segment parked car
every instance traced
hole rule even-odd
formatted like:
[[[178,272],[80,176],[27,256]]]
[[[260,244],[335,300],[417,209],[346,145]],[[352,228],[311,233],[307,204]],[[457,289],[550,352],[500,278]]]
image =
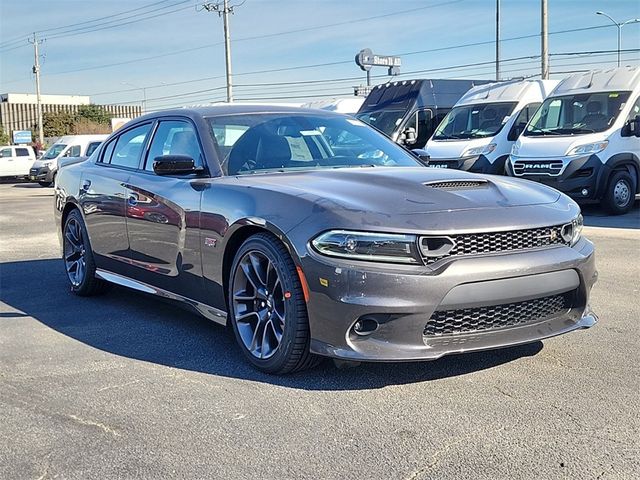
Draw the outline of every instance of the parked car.
[[[635,197],[640,191],[640,67],[623,67],[571,75],[564,79],[545,101],[514,145],[506,168],[509,175],[537,181],[552,186],[579,201],[600,201],[611,213],[620,214],[630,211],[633,206]]]
[[[23,146],[0,146],[0,178],[10,177],[27,178],[29,174],[29,171],[35,160],[35,154],[33,148],[29,146]]]
[[[412,149],[422,149],[441,121],[461,97],[471,88],[477,85],[490,83],[486,80],[426,79],[391,82],[373,87],[355,117],[383,132],[393,140]]]
[[[505,163],[516,140],[546,97],[559,82],[554,80],[523,80],[492,83],[472,88],[460,99],[439,125],[425,147],[426,152],[420,156],[426,156],[430,167],[462,169],[474,172],[496,174],[505,174]]]
[[[589,293],[597,277],[592,243],[581,235],[582,217],[575,202],[555,190],[533,182],[426,167],[404,149],[357,119],[339,114],[295,108],[233,105],[157,112],[138,118],[110,136],[87,161],[60,169],[55,189],[55,211],[70,290],[81,296],[96,294],[112,283],[183,302],[211,320],[231,326],[244,356],[256,367],[269,373],[285,373],[313,366],[321,355],[357,361],[406,361],[434,359],[449,354],[531,342],[592,325],[597,321],[589,306]],[[333,132],[331,143],[324,132]]]
[[[42,187],[47,187],[52,185],[57,174],[58,166],[58,161],[60,158],[90,156],[92,153],[108,135],[79,135],[63,136],[48,149],[42,157],[35,162],[29,172],[29,179],[39,183]]]

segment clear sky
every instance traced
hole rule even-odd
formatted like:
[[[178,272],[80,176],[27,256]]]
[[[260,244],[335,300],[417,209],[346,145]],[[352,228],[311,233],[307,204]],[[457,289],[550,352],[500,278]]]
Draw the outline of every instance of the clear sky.
[[[495,0],[249,0],[230,0],[236,7],[231,22],[235,98],[240,99],[307,100],[310,96],[352,94],[352,86],[364,82],[364,74],[352,61],[359,50],[368,46],[376,53],[402,56],[401,78],[493,78],[495,54]],[[149,110],[224,99],[224,58],[222,20],[214,13],[202,12],[195,0],[28,0],[0,0],[0,92],[33,93],[33,49],[26,37],[35,30],[45,40],[42,46],[42,94],[90,94],[94,103],[139,103],[143,92],[129,85],[146,88]],[[617,29],[608,18],[594,14],[601,9],[620,22],[640,17],[640,0],[549,0],[549,44],[552,77],[567,71],[616,66]],[[504,78],[540,74],[540,0],[501,0],[502,69]],[[622,53],[623,64],[640,64],[640,23],[623,26],[623,50],[638,50]],[[375,84],[387,80],[385,68],[373,69]],[[601,27],[575,32],[553,33],[588,27]],[[588,55],[562,55],[574,52],[601,52]]]

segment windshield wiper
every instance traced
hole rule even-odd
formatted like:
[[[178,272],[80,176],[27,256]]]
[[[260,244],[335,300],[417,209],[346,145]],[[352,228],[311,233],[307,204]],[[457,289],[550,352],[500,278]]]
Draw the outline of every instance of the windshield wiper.
[[[540,132],[543,136],[548,134],[555,135],[562,135],[562,133],[561,133],[556,130],[543,129],[539,127],[531,125],[527,128],[527,133]]]

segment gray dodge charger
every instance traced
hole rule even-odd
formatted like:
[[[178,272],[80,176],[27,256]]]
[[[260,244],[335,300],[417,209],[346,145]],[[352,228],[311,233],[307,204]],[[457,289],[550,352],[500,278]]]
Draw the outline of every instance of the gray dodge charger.
[[[324,356],[356,361],[408,361],[436,359],[444,355],[526,343],[592,326],[598,319],[589,307],[589,293],[597,278],[593,244],[581,235],[582,219],[578,205],[550,187],[521,180],[424,167],[413,155],[360,121],[333,113],[272,106],[231,105],[167,111],[142,116],[111,135],[87,161],[60,169],[55,188],[55,212],[67,275],[73,293],[93,296],[116,284],[181,302],[215,322],[231,325],[243,355],[259,370],[280,374],[312,367]]]

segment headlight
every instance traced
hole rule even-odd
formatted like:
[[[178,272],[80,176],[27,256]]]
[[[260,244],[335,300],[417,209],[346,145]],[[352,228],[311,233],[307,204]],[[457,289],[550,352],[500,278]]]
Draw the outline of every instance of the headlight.
[[[609,142],[606,139],[605,141],[587,144],[577,146],[570,149],[566,154],[568,156],[576,155],[595,154],[600,152],[604,150],[607,146]]]
[[[53,163],[53,161],[44,161],[46,162],[42,162],[42,166],[46,167],[50,167]]]
[[[394,263],[415,264],[421,263],[417,248],[417,239],[415,235],[390,234],[334,230],[323,233],[311,241],[313,247],[320,253],[327,256],[369,261]]]
[[[563,240],[573,246],[580,240],[583,227],[583,217],[580,213],[572,222],[564,225],[561,230],[561,234],[563,238]]]
[[[478,147],[474,147],[466,149],[462,155],[462,157],[482,155],[483,154],[489,154],[493,152],[496,148],[496,144],[490,142],[490,144]]]

